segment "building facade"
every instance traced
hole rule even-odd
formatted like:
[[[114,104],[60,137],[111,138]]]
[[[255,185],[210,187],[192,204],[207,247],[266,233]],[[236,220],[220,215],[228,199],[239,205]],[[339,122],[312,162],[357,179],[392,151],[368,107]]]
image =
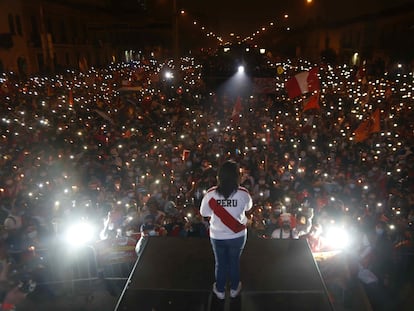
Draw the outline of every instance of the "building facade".
[[[112,62],[132,59],[139,56],[139,51],[150,48],[165,56],[177,55],[174,31],[180,31],[184,35],[186,29],[174,29],[174,17],[172,3],[166,0],[161,1],[133,1],[137,5],[146,6],[144,10],[123,7],[116,13],[116,8],[120,6],[116,1],[80,0],[63,1],[55,0],[0,0],[0,71],[10,71],[23,75],[38,73],[56,73],[67,69],[84,70],[92,66],[100,67]],[[408,4],[402,7],[370,15],[355,17],[351,19],[327,23],[320,20],[286,31],[277,30],[262,37],[256,44],[264,47],[276,57],[301,57],[316,61],[328,56],[340,62],[357,64],[367,59],[381,58],[388,62],[398,60],[410,62],[413,57],[412,48],[414,44],[414,4]],[[180,43],[181,49],[191,50],[191,45],[200,47],[200,38],[194,39],[196,32],[191,31],[192,36],[183,37]]]
[[[1,0],[0,5],[0,71],[14,72],[20,75],[26,75],[36,73],[56,73],[66,69],[85,70],[91,66],[101,66],[130,57],[144,45],[169,45],[171,38],[171,23],[151,19],[135,9],[128,17],[113,13],[114,2],[106,1],[75,0],[71,1],[23,0]]]
[[[414,4],[409,4],[390,10],[384,11],[374,14],[355,17],[351,19],[339,21],[335,23],[309,25],[298,30],[292,33],[290,41],[295,45],[296,56],[309,58],[315,60],[320,60],[324,52],[330,51],[335,57],[337,61],[352,64],[358,64],[366,60],[371,60],[381,59],[386,63],[400,62],[411,63],[414,59],[414,54],[411,52],[414,45]]]

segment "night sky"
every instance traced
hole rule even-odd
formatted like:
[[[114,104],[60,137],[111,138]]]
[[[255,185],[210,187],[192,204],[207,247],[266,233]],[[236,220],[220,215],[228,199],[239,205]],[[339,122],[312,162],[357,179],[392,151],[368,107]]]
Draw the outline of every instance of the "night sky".
[[[213,28],[218,33],[226,34],[233,32],[246,37],[256,30],[267,24],[271,21],[285,23],[283,17],[285,13],[289,14],[289,21],[292,27],[305,23],[308,19],[320,19],[330,21],[334,21],[367,14],[371,14],[407,3],[412,2],[409,0],[353,0],[343,1],[321,0],[313,0],[312,4],[307,4],[306,0],[210,0],[206,1],[202,0],[178,0],[177,5],[186,10],[192,15],[202,20],[207,25]]]
[[[376,13],[407,4],[411,4],[413,0],[349,0],[345,1],[325,0],[311,0],[311,4],[304,0],[104,0],[53,0],[55,1],[86,4],[96,7],[104,7],[110,5],[110,12],[125,14],[130,18],[139,19],[141,15],[149,19],[149,23],[160,24],[170,23],[173,19],[173,5],[174,1],[179,12],[182,8],[186,14],[179,17],[180,31],[185,33],[185,29],[194,37],[200,37],[200,30],[193,26],[193,21],[197,21],[197,25],[203,25],[206,29],[223,38],[224,41],[234,41],[230,36],[230,32],[242,39],[250,36],[263,27],[269,28],[269,23],[273,21],[275,27],[289,28],[294,29],[312,22],[330,23],[339,22],[347,19]],[[284,18],[284,14],[288,14],[288,19]]]

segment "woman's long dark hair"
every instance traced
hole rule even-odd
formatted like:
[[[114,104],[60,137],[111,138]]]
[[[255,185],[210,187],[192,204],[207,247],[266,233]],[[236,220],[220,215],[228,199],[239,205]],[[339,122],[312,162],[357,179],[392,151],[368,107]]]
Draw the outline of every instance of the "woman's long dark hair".
[[[237,163],[233,161],[229,160],[224,162],[219,169],[218,174],[218,183],[216,191],[226,199],[232,195],[237,190],[239,186],[239,168]]]

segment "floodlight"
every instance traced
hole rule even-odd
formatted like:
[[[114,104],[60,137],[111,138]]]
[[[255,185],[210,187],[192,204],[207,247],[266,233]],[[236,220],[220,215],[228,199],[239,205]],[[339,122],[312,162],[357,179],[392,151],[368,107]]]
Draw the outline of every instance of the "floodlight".
[[[350,243],[350,237],[347,231],[343,228],[335,226],[331,226],[326,233],[326,241],[330,248],[337,249],[343,249],[347,247]]]
[[[166,71],[165,73],[165,77],[166,79],[170,79],[174,78],[173,73],[170,71]]]
[[[92,241],[94,236],[95,230],[95,229],[90,223],[83,221],[81,221],[81,222],[73,224],[74,225],[70,226],[66,232],[65,238],[68,243],[74,246],[79,246],[84,245]]]

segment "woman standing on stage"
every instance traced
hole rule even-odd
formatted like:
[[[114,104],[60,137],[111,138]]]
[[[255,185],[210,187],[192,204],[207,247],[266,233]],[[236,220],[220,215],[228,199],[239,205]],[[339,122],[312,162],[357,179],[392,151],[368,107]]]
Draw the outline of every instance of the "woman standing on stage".
[[[209,189],[203,198],[200,208],[200,212],[202,216],[210,218],[210,225],[209,229],[210,239],[215,258],[215,277],[216,281],[213,285],[213,291],[219,299],[225,299],[225,287],[227,280],[229,280],[230,290],[230,295],[233,299],[241,292],[240,271],[240,257],[245,245],[247,238],[247,230],[246,226],[247,222],[246,212],[252,208],[252,198],[247,190],[239,185],[239,168],[236,162],[232,161],[225,161],[219,169],[217,177],[218,181],[217,185]]]

